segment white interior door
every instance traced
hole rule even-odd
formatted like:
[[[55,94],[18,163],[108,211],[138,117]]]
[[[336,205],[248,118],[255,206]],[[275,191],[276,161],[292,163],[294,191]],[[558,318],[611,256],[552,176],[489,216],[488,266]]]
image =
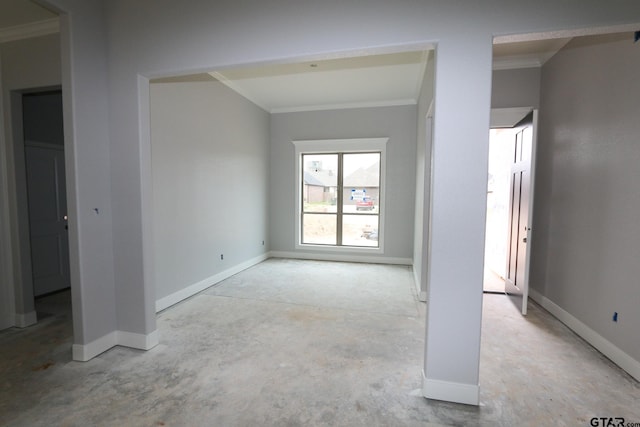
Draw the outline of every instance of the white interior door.
[[[533,185],[535,150],[535,125],[537,121],[537,111],[533,110],[517,127],[513,149],[513,162],[511,168],[511,179],[509,213],[509,232],[505,286],[505,291],[525,316],[527,312],[528,290],[530,255],[529,247],[531,238],[531,223],[533,204]]]
[[[68,234],[67,230],[64,152],[64,148],[51,145],[25,142],[25,159],[26,163],[31,256],[33,277],[34,295],[38,296],[66,288],[70,286],[69,273]]]

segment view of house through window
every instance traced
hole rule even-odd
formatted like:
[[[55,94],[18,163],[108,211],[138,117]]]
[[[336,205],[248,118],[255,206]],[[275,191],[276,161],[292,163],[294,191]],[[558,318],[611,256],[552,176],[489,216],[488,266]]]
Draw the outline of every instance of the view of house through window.
[[[302,176],[301,243],[308,244],[363,247],[378,247],[381,152],[361,153],[337,153],[325,154],[302,154]]]

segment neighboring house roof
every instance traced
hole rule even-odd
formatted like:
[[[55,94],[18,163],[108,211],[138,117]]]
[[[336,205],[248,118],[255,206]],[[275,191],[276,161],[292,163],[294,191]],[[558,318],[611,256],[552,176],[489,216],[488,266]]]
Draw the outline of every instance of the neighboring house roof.
[[[344,187],[379,187],[379,163],[374,163],[374,164],[365,168],[359,168],[344,178]]]
[[[318,171],[304,171],[304,183],[308,185],[314,186],[331,187],[337,187],[337,177],[335,173],[331,171],[320,170]]]

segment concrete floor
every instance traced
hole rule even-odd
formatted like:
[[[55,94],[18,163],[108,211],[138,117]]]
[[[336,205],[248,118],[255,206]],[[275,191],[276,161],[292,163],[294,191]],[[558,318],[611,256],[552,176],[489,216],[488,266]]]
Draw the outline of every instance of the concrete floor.
[[[483,292],[500,293],[505,293],[505,284],[503,279],[488,266],[485,265],[484,272]]]
[[[411,271],[409,267],[272,259],[239,274],[157,315],[162,343],[148,352],[116,347],[85,363],[71,361],[71,331],[67,292],[37,301],[42,320],[35,327],[0,332],[0,425],[19,426],[321,426],[508,426],[521,425],[588,426],[592,417],[625,417],[627,422],[640,422],[640,388],[638,383],[533,303],[526,318],[521,317],[504,295],[485,295],[481,363],[481,406],[475,407],[427,400],[419,396],[424,340],[425,305],[415,299]]]

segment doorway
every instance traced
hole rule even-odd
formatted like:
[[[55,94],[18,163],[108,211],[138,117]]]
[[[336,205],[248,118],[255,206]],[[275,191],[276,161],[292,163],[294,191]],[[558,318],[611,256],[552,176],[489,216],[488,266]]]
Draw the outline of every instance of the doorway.
[[[66,187],[64,155],[64,137],[62,107],[62,94],[60,90],[22,94],[22,104],[25,169],[28,207],[29,239],[33,291],[35,298],[70,287]]]
[[[514,134],[513,128],[492,128],[490,132],[489,161],[489,170],[487,190],[487,208],[485,254],[485,265],[483,291],[487,293],[505,293],[505,286],[507,250],[509,211],[510,166],[512,161],[512,149]]]
[[[487,217],[485,251],[485,269],[483,291],[490,293],[505,293],[510,296],[516,306],[525,314],[527,310],[528,286],[528,274],[530,253],[528,240],[531,227],[535,142],[535,126],[538,111],[528,109],[525,116],[515,124],[510,126],[491,128],[490,136],[489,173],[487,191]]]

